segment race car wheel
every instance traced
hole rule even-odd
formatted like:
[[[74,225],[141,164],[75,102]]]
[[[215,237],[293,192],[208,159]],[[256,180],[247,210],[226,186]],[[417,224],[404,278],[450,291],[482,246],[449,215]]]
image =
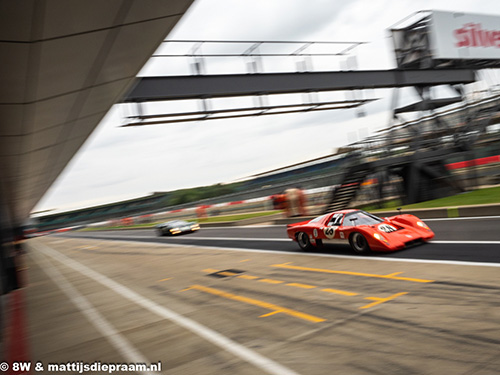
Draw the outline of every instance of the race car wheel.
[[[370,252],[370,248],[366,239],[361,233],[355,232],[350,236],[349,241],[351,247],[356,253],[361,254],[365,254],[369,252]]]
[[[310,242],[308,235],[304,232],[298,232],[296,236],[299,246],[302,250],[307,251],[311,249],[313,247]]]
[[[164,235],[162,230],[161,229],[157,229],[156,232],[158,236],[163,236]]]

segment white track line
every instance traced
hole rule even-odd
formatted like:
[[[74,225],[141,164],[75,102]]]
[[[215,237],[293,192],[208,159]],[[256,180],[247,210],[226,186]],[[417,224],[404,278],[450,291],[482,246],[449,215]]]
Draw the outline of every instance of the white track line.
[[[106,320],[82,294],[75,289],[72,285],[52,264],[48,259],[43,259],[39,252],[30,252],[30,255],[40,267],[59,288],[81,312],[87,319],[112,345],[122,356],[128,363],[148,363],[147,359],[123,336]],[[140,371],[141,374],[148,375],[159,374],[156,372],[144,371]]]
[[[433,240],[428,243],[445,244],[479,244],[477,245],[486,244],[500,244],[500,241],[487,241],[489,240],[483,241],[461,241],[443,240]]]
[[[414,263],[435,264],[472,266],[495,267],[500,267],[500,263],[481,262],[461,261],[433,260],[402,258],[396,258],[369,256],[365,256],[325,254],[304,253],[299,251],[287,251],[269,250],[246,248],[209,246],[205,245],[189,245],[172,242],[146,242],[150,245],[161,247],[179,247],[195,249],[202,249],[226,251],[233,251],[270,254],[276,254],[283,255],[290,254],[298,256],[320,257],[345,259],[377,261]],[[109,241],[129,243],[132,242],[144,244],[144,241],[135,241],[132,239],[128,240],[106,240]],[[448,243],[453,244],[453,241],[443,241],[443,243]],[[81,237],[72,237],[76,239],[86,239]],[[474,244],[481,244],[481,242],[474,242]]]
[[[170,240],[210,240],[229,241],[233,240],[242,241],[252,241],[285,242],[289,242],[293,240],[286,238],[255,238],[233,237],[211,237],[189,236],[171,236],[153,237],[150,235],[132,235],[128,237],[134,239],[153,239],[153,238]],[[100,238],[104,238],[115,237],[116,235],[102,235],[97,234]],[[84,237],[72,237],[75,238],[86,238]]]
[[[480,216],[478,217],[466,217],[446,218],[435,218],[423,219],[421,220],[428,221],[446,221],[465,220],[479,220],[496,219],[500,219],[500,216]]]
[[[288,238],[256,238],[234,237],[210,237],[188,236],[170,237],[166,236],[164,237],[158,237],[156,238],[160,239],[187,240],[200,240],[235,241],[250,241],[273,242],[291,242],[292,240]],[[432,240],[427,243],[444,244],[476,244],[480,245],[487,244],[500,244],[500,241],[493,240],[489,241],[470,241],[466,240],[464,241],[448,240]],[[141,238],[146,239],[151,239],[156,237],[147,236],[130,236],[131,239],[137,239]]]
[[[255,225],[227,226],[223,226],[203,227],[203,223],[200,227],[204,230],[219,229],[217,230],[224,229],[235,229],[256,228],[279,227],[283,227],[288,224],[277,224]],[[481,220],[496,219],[500,219],[500,216],[476,216],[472,217],[453,217],[433,218],[421,219],[427,221],[443,221],[466,220]]]
[[[174,239],[201,240],[218,240],[225,241],[229,240],[246,241],[259,241],[282,242],[288,242],[292,241],[291,239],[287,238],[255,238],[233,237],[204,237],[194,236],[192,237],[164,237],[162,238],[169,239]],[[141,236],[141,238],[150,238],[152,237],[146,236]],[[133,236],[136,237],[138,236]]]
[[[259,249],[228,247],[221,248],[223,247],[200,245],[187,245],[175,243],[156,243],[154,245],[170,247],[181,247],[195,249],[200,249],[245,252],[284,255],[289,254],[297,256],[319,257],[330,258],[334,258],[355,260],[395,262],[413,263],[436,264],[469,266],[496,267],[500,268],[500,263],[479,262],[463,261],[441,260],[412,259],[410,258],[394,258],[386,257],[366,256],[326,254],[318,254],[288,251],[266,250]],[[122,241],[125,242],[135,242],[133,241]],[[140,244],[144,242],[136,242]]]
[[[178,325],[203,338],[215,345],[258,368],[266,373],[276,375],[299,375],[296,372],[284,366],[245,347],[215,331],[177,313],[148,299],[119,283],[93,270],[82,264],[39,242],[29,244],[44,254],[51,257],[59,262],[92,279],[127,299],[139,305],[153,313]]]

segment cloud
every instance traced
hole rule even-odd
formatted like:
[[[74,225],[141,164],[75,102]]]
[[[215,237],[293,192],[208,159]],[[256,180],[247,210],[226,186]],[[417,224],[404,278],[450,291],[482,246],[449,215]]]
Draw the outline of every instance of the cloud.
[[[195,2],[184,18],[172,32],[171,38],[186,39],[208,40],[212,39],[219,40],[302,40],[327,24],[334,21],[336,16],[347,2],[341,2],[325,0],[304,1],[300,0],[274,1],[264,0],[242,1],[209,0]],[[191,25],[198,25],[192,28]]]
[[[364,107],[369,116],[358,118],[354,110],[330,111],[176,124],[129,128],[120,128],[124,113],[134,113],[133,105],[114,107],[39,204],[35,210],[74,208],[142,196],[155,191],[162,191],[225,182],[331,153],[336,148],[387,125],[389,116],[391,90],[370,90],[364,95],[383,98]],[[500,3],[496,0],[424,0],[418,1],[360,0],[342,1],[320,0],[197,0],[168,38],[174,39],[235,40],[366,41],[371,43],[358,47],[356,54],[361,69],[386,69],[395,66],[387,28],[414,12],[424,9],[437,9],[500,14]],[[191,60],[166,62],[161,59],[152,59],[140,74],[189,74]],[[145,111],[177,111],[200,108],[200,102],[185,102],[144,104]],[[226,59],[215,61],[208,68],[225,72],[246,69],[246,61],[240,59],[235,63]],[[343,62],[337,58],[315,61],[315,69],[338,70]],[[212,102],[212,106],[253,105],[254,99],[236,99]],[[296,69],[294,59],[266,65],[267,69]],[[412,101],[411,94],[404,94],[401,101]],[[271,104],[284,98],[268,98]],[[327,100],[329,94],[321,93],[318,97]],[[297,96],[286,100],[303,100],[302,95]],[[499,76],[493,73],[491,80],[498,82]],[[331,97],[347,97],[344,92]]]

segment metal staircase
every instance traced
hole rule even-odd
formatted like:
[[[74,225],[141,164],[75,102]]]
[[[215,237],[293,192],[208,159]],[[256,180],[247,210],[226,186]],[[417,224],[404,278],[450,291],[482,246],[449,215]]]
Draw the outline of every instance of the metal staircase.
[[[336,211],[347,208],[350,203],[355,197],[358,191],[369,172],[366,164],[358,164],[350,167],[344,175],[342,182],[333,192],[331,201],[325,208],[325,212],[329,212]]]

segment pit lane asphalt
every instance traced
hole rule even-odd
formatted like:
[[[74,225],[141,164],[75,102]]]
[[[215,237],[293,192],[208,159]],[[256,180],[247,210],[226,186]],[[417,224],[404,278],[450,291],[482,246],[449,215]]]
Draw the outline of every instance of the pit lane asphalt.
[[[368,256],[402,259],[434,260],[447,261],[500,263],[500,217],[481,217],[477,218],[432,219],[425,220],[437,236],[430,243],[391,253],[374,253]],[[203,228],[198,232],[188,235],[173,237],[157,237],[153,229],[92,232],[71,232],[60,235],[70,237],[129,241],[210,247],[278,251],[297,253],[301,252],[296,243],[286,237],[286,227],[281,224],[271,226],[262,226]],[[344,255],[354,255],[349,246],[339,246],[327,245],[312,252],[317,254]]]

